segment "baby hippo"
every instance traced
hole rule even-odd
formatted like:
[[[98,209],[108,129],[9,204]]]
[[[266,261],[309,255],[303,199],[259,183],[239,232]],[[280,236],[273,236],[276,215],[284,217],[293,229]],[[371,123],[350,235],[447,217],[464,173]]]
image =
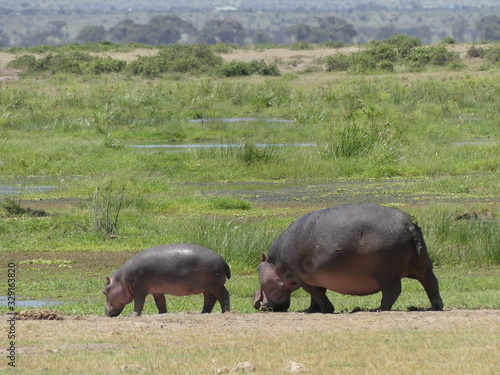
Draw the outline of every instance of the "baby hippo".
[[[180,296],[204,293],[204,304],[202,313],[211,313],[216,301],[220,303],[223,313],[230,310],[230,299],[228,290],[224,286],[226,279],[230,279],[230,268],[224,259],[218,254],[204,247],[194,244],[182,243],[151,247],[138,253],[119,268],[112,277],[107,277],[107,284],[103,292],[107,298],[105,312],[106,316],[113,317],[118,316],[127,304],[134,301],[134,311],[132,316],[140,316],[144,306],[146,295],[152,294],[160,314],[167,312],[165,294]]]

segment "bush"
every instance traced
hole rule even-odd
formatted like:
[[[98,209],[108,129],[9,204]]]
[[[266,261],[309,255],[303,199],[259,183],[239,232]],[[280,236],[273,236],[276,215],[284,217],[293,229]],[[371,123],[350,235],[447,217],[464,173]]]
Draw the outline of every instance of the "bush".
[[[405,62],[411,65],[411,66],[421,68],[428,65],[444,66],[453,62],[459,62],[460,60],[459,56],[455,53],[447,50],[444,46],[432,46],[428,47],[423,47],[417,48],[412,50],[405,59]]]
[[[392,61],[386,60],[382,60],[384,61],[380,61],[377,65],[377,68],[381,70],[389,72],[393,72],[394,70],[394,65]]]
[[[398,56],[397,52],[394,47],[387,43],[383,43],[365,51],[373,57],[377,62],[386,61],[395,62],[398,60]]]
[[[140,57],[129,64],[129,70],[132,74],[141,75],[148,77],[156,77],[164,73],[176,72],[177,73],[191,73],[198,74],[203,72],[207,73],[219,68],[223,64],[223,60],[220,56],[216,55],[210,46],[206,44],[184,45],[175,44],[162,47],[156,56],[146,57]]]
[[[242,76],[246,76],[254,74],[258,74],[266,76],[278,76],[281,74],[279,69],[276,64],[267,64],[262,60],[260,61],[254,60],[250,62],[237,61],[233,61],[226,63],[222,65],[216,70],[216,74],[228,77]]]
[[[337,54],[328,56],[325,58],[326,70],[329,71],[345,71],[348,69],[349,65],[349,59],[348,55],[347,55],[339,53]]]
[[[500,47],[499,45],[495,45],[486,50],[484,57],[487,62],[491,64],[498,64],[500,61]]]
[[[403,34],[398,34],[384,40],[383,43],[385,43],[394,46],[398,51],[401,58],[405,58],[410,52],[413,48],[421,46],[422,44],[421,40],[415,37],[410,36]]]
[[[241,76],[247,76],[253,73],[250,63],[245,62],[241,61],[231,61],[221,66],[218,70],[218,74],[228,77]]]
[[[447,44],[456,44],[456,42],[452,37],[448,36],[447,35],[444,39],[443,37],[442,43]]]
[[[104,58],[97,58],[87,63],[86,68],[87,71],[94,74],[100,74],[107,73],[120,72],[124,70],[126,66],[126,61],[117,59],[114,59],[110,57]]]
[[[82,74],[87,72],[95,74],[115,72],[121,71],[126,67],[126,62],[122,60],[114,59],[110,57],[103,58],[89,55],[88,53],[77,51],[67,51],[55,54],[50,53],[39,59],[32,55],[24,55],[12,61],[9,65],[14,68],[24,70],[24,72],[29,74],[43,72],[48,72],[53,74],[60,73]]]
[[[367,51],[362,51],[354,53],[349,56],[349,63],[348,72],[360,74],[361,73],[365,73],[369,71],[375,70],[377,66],[377,62],[374,56],[373,56],[368,49]]]
[[[485,54],[485,50],[481,47],[472,46],[467,50],[466,55],[466,57],[471,58],[483,58]]]

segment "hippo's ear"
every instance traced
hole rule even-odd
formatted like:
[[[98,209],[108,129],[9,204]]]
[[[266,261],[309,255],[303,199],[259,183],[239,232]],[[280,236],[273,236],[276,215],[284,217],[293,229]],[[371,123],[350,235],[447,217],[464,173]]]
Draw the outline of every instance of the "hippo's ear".
[[[109,276],[107,276],[106,279],[106,285],[109,285],[111,282],[111,280]]]
[[[262,254],[261,261],[262,262],[266,262],[267,260],[267,255],[266,254]]]

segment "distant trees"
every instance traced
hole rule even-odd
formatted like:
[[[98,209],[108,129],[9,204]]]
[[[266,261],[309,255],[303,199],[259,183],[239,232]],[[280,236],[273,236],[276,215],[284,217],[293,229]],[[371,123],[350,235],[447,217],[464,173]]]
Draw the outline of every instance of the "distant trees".
[[[10,47],[10,39],[8,35],[2,30],[0,30],[0,48]]]
[[[210,44],[223,43],[228,43],[245,44],[245,39],[249,36],[239,21],[232,19],[208,19],[205,23],[198,37],[199,41]]]
[[[289,27],[286,29],[285,34],[297,41],[305,41],[313,43],[323,43],[329,41],[341,41],[347,43],[352,43],[353,39],[357,34],[353,25],[342,19],[334,16],[329,17],[317,17],[317,19],[319,26],[310,26],[306,24],[300,24]]]
[[[63,21],[56,21],[58,20],[48,22],[44,29],[38,29],[21,36],[21,41],[19,44],[22,46],[28,46],[48,44],[60,44],[68,42],[68,35],[65,29],[67,29],[67,24]]]
[[[469,22],[468,22],[464,19],[458,19],[453,23],[452,28],[452,32],[453,36],[456,40],[460,42],[463,41],[465,32],[469,26]]]
[[[353,25],[342,19],[334,16],[328,17],[318,17],[317,20],[319,24],[320,37],[321,41],[320,42],[328,41],[329,40],[342,41],[346,43],[352,43],[353,39],[357,34],[355,30]]]
[[[500,40],[500,16],[491,15],[493,16],[487,16],[482,18],[478,21],[477,26],[478,30],[480,31],[481,39],[486,40]]]
[[[109,29],[108,35],[111,41],[119,43],[127,43],[136,42],[145,44],[156,45],[170,44],[177,43],[184,32],[189,33],[195,32],[196,29],[190,24],[175,16],[168,15],[164,16],[158,16],[153,18],[146,24],[137,24],[133,21],[129,19],[125,19]]]
[[[86,26],[80,31],[76,38],[76,41],[81,43],[88,42],[93,42],[104,41],[108,39],[108,33],[104,27],[105,26]]]

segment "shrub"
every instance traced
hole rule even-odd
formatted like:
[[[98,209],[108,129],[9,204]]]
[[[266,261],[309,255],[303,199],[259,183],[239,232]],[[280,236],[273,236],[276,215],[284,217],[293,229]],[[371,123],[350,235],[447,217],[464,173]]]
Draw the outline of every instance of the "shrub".
[[[174,72],[179,73],[197,73],[210,72],[220,67],[223,63],[223,59],[214,53],[210,46],[206,44],[184,45],[175,44],[162,47],[156,56],[144,57],[140,57],[129,64],[129,70],[132,74],[141,75],[148,77],[156,77],[164,73]]]
[[[349,63],[348,72],[360,74],[360,73],[364,73],[373,70],[375,70],[377,66],[377,62],[374,56],[369,51],[362,51],[354,53],[349,56]]]
[[[485,50],[481,47],[472,46],[467,50],[466,55],[466,57],[471,58],[480,58],[484,57],[485,53]]]
[[[240,76],[247,76],[252,74],[253,70],[250,64],[246,62],[240,61],[232,61],[223,65],[218,69],[218,73],[223,76],[229,77]]]
[[[348,69],[349,65],[349,58],[348,56],[344,54],[339,53],[337,54],[328,56],[325,58],[326,70],[329,71],[345,71]]]
[[[388,60],[382,60],[384,61],[380,61],[377,65],[377,68],[381,70],[389,72],[393,72],[394,70],[394,65],[392,61]]]
[[[410,36],[403,34],[398,34],[384,40],[383,43],[385,43],[394,46],[398,51],[401,58],[405,58],[410,52],[413,48],[421,46],[422,44],[421,40],[415,37]]]
[[[423,47],[417,48],[412,50],[405,59],[405,62],[415,67],[423,67],[427,65],[445,66],[446,65],[453,62],[459,62],[460,60],[459,56],[455,53],[447,50],[444,46],[432,46],[428,47]]]
[[[126,66],[126,61],[117,59],[114,59],[110,57],[102,58],[99,57],[95,59],[88,62],[86,66],[86,70],[94,74],[99,74],[116,72],[120,72],[124,70]]]
[[[23,69],[29,72],[33,72],[38,71],[38,62],[35,56],[33,55],[23,55],[11,61],[7,66],[16,69]]]
[[[487,62],[493,64],[498,64],[500,61],[500,47],[499,45],[495,45],[486,50],[484,57]]]
[[[397,52],[394,47],[387,43],[383,43],[369,49],[365,51],[374,58],[376,62],[386,61],[395,62],[398,60],[398,56]]]
[[[126,67],[126,62],[122,60],[114,59],[110,57],[103,58],[91,55],[85,52],[75,51],[71,50],[54,54],[50,53],[38,59],[32,55],[24,55],[12,61],[9,66],[18,69],[22,69],[27,73],[49,72],[53,74],[60,73],[82,74],[88,72],[96,74],[122,71]]]
[[[164,63],[158,58],[141,56],[128,64],[128,69],[132,75],[140,75],[147,78],[153,78],[157,77],[162,73],[166,73],[167,69]]]
[[[447,44],[456,44],[456,42],[452,37],[448,36],[447,35],[444,39],[443,37],[442,43]]]

